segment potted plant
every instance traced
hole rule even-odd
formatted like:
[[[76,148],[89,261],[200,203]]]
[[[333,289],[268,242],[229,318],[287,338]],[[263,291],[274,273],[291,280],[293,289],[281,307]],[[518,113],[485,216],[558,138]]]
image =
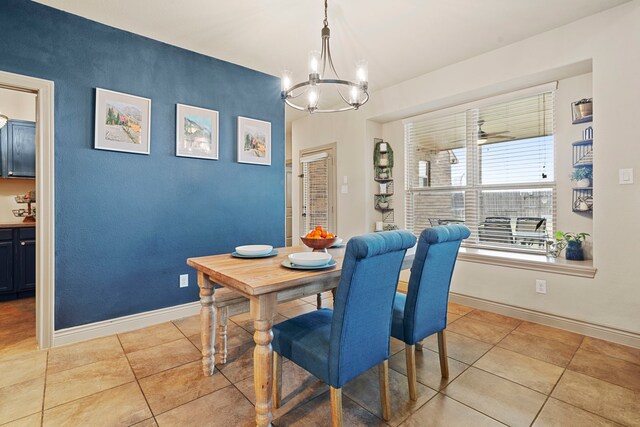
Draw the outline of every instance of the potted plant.
[[[583,166],[579,167],[574,168],[574,169],[570,175],[571,180],[575,182],[575,186],[580,188],[589,187],[591,186],[592,172],[592,167]]]
[[[378,199],[378,207],[382,209],[387,209],[389,206],[389,200],[388,196],[379,196]]]
[[[386,179],[390,178],[390,171],[388,167],[383,167],[385,168],[378,168],[378,178],[381,179]]]
[[[557,242],[564,242],[566,245],[566,249],[565,256],[567,260],[576,260],[580,261],[584,260],[584,253],[583,249],[582,244],[586,239],[587,236],[591,236],[587,233],[578,233],[557,231],[555,235]]]
[[[573,121],[581,120],[586,118],[592,116],[592,98],[584,98],[572,104],[572,109]]]

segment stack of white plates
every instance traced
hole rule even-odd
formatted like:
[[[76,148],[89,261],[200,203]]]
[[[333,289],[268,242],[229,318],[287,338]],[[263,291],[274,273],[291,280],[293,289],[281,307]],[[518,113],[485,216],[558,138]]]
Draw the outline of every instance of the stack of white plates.
[[[239,254],[245,256],[257,256],[269,254],[273,249],[273,247],[269,245],[246,245],[242,246],[239,246],[234,249]]]
[[[298,253],[289,254],[288,258],[291,264],[300,266],[309,267],[313,267],[324,266],[328,264],[332,259],[332,255],[327,253],[319,252],[302,252]]]

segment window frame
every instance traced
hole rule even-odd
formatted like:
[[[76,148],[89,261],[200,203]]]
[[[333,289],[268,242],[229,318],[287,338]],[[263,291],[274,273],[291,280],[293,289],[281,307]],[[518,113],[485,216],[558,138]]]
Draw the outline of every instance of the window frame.
[[[405,222],[409,229],[410,216],[415,219],[413,198],[415,194],[452,194],[459,192],[464,193],[464,219],[472,230],[472,237],[463,242],[463,246],[472,249],[484,249],[518,253],[542,254],[546,251],[543,243],[536,248],[532,246],[501,245],[482,243],[479,238],[481,218],[481,192],[486,191],[510,189],[516,191],[550,189],[552,199],[552,208],[551,221],[547,221],[546,235],[550,235],[557,222],[557,190],[556,161],[557,144],[555,126],[549,136],[552,138],[553,168],[553,179],[545,182],[498,183],[481,184],[480,144],[476,135],[473,124],[477,123],[480,109],[490,107],[498,104],[552,92],[552,118],[555,123],[555,93],[557,81],[546,84],[489,98],[439,110],[403,120],[405,143]],[[415,155],[415,151],[410,154],[410,137],[407,125],[425,120],[435,120],[450,117],[461,113],[465,114],[466,139],[463,146],[466,156],[466,174],[465,185],[433,186],[410,188],[413,183],[419,181],[419,177],[415,175],[410,157]],[[530,138],[518,139],[522,141]],[[512,223],[515,217],[511,217]]]

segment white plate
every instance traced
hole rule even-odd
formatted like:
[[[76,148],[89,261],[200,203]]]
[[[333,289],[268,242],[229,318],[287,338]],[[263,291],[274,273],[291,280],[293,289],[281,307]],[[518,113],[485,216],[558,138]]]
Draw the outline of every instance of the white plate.
[[[302,252],[300,253],[294,253],[289,255],[288,258],[292,264],[302,266],[309,267],[322,266],[327,264],[332,259],[332,255],[327,253],[319,252]]]
[[[338,238],[335,243],[331,246],[332,248],[335,247],[342,247],[343,240],[342,238]]]
[[[239,246],[234,249],[238,254],[248,256],[264,255],[270,253],[273,249],[273,247],[269,245],[246,245],[242,246]]]
[[[292,264],[288,259],[286,259],[281,262],[281,265],[287,268],[299,270],[318,270],[330,268],[334,267],[337,263],[336,260],[332,260],[327,263],[327,264],[319,266],[301,266],[296,264]]]

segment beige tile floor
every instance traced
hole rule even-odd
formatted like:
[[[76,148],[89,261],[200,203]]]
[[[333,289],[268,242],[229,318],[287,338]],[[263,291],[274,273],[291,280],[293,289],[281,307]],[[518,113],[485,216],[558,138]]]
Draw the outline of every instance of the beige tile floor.
[[[392,401],[392,418],[387,424],[380,419],[377,372],[371,370],[345,386],[343,400],[345,424],[349,426],[612,426],[617,425],[640,426],[640,350],[455,304],[450,304],[448,338],[450,377],[446,381],[440,377],[436,337],[425,339],[424,351],[417,353],[418,401],[408,400],[404,345],[393,339],[391,344],[390,377]],[[32,343],[24,335],[0,342],[0,426],[252,426],[254,417],[253,404],[252,327],[249,314],[232,317],[229,327],[229,362],[211,377],[202,376],[199,348],[199,320],[196,316],[135,331],[44,351],[34,351]],[[273,422],[278,426],[330,426],[328,388],[323,384],[305,402]],[[283,371],[283,392],[285,400],[316,383],[316,378],[286,360]],[[280,305],[277,321],[314,310],[315,296]],[[325,295],[324,306],[331,306],[329,295]]]

